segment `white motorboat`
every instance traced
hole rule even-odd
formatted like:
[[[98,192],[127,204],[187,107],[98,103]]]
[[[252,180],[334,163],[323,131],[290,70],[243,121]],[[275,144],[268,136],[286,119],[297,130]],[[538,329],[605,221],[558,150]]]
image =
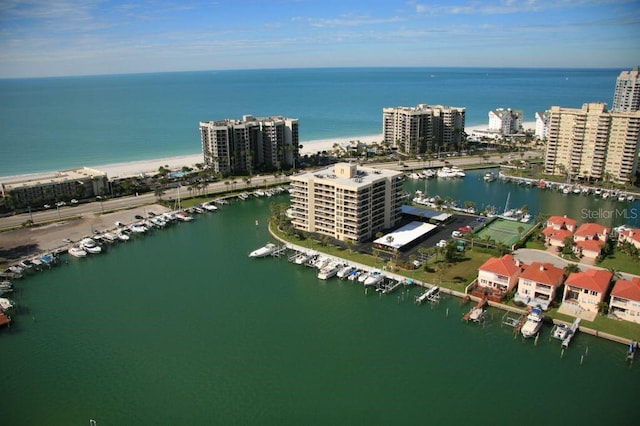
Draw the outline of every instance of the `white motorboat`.
[[[78,246],[87,253],[96,254],[98,254],[102,252],[102,248],[91,238],[83,238]]]
[[[469,319],[477,323],[479,323],[483,321],[485,317],[486,313],[486,312],[483,307],[476,307],[471,310],[471,311],[469,315]]]
[[[12,300],[5,298],[0,298],[0,311],[5,311],[10,309],[14,307],[14,303]]]
[[[113,242],[117,241],[118,238],[116,234],[108,232],[107,232],[102,235],[102,236],[104,240],[109,242]]]
[[[188,214],[188,213],[184,211],[180,211],[174,214],[179,221],[188,222],[193,220],[193,217]]]
[[[350,275],[354,268],[348,264],[341,269],[336,274],[338,278],[342,279],[346,278]]]
[[[276,251],[277,247],[274,243],[269,243],[264,246],[251,252],[248,257],[256,258],[260,258],[268,256],[272,254]]]
[[[68,253],[72,256],[80,258],[85,257],[87,256],[87,252],[83,249],[80,247],[74,246],[68,249]]]
[[[450,167],[444,166],[436,172],[437,177],[440,178],[450,178],[455,176]]]
[[[570,327],[563,323],[559,323],[561,324],[556,324],[552,333],[552,337],[553,337],[560,340],[565,340],[568,336],[570,332]]]
[[[534,337],[538,332],[542,326],[543,321],[542,310],[539,308],[533,308],[531,312],[527,317],[527,319],[521,329],[521,334],[526,338]]]
[[[483,178],[485,182],[492,182],[496,180],[496,176],[495,173],[491,172],[486,172]]]
[[[208,211],[215,211],[219,209],[216,206],[209,203],[203,203],[201,207]]]
[[[299,252],[294,259],[293,263],[300,265],[302,265],[306,263],[312,256],[304,252]]]
[[[364,280],[364,285],[365,287],[370,286],[376,286],[383,281],[384,277],[380,272],[376,271],[372,273]]]
[[[16,265],[11,265],[7,270],[15,274],[21,274],[23,273],[25,269],[23,267]]]
[[[321,269],[318,273],[317,277],[320,279],[325,280],[330,278],[336,275],[343,265],[341,263],[334,261],[332,261]]]
[[[144,226],[139,224],[134,224],[129,227],[129,228],[131,232],[137,233],[139,234],[147,232],[148,229]]]
[[[457,166],[452,166],[450,170],[453,177],[465,177],[466,175],[466,174],[463,169]]]
[[[358,282],[360,283],[364,283],[364,282],[370,275],[370,273],[363,271],[357,278]]]
[[[346,278],[350,281],[354,281],[358,280],[359,276],[362,275],[362,272],[358,270],[352,270],[348,277]]]
[[[117,238],[121,241],[127,241],[131,238],[127,234],[122,232],[117,234]]]

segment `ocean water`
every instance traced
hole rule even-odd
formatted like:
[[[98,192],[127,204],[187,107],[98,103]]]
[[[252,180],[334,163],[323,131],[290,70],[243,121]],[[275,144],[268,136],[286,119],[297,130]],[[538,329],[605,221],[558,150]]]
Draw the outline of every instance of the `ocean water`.
[[[442,104],[467,108],[467,125],[486,124],[489,110],[501,107],[523,109],[526,121],[533,121],[535,112],[546,110],[551,106],[580,107],[583,103],[595,101],[611,102],[619,69],[508,69],[486,68],[338,68],[334,69],[304,69],[217,71],[0,80],[0,176],[5,176],[199,153],[201,149],[198,122],[245,116],[285,115],[300,119],[300,141],[382,133],[382,108],[415,105],[419,103]]]
[[[444,296],[440,304],[416,306],[413,302],[421,290],[408,288],[390,295],[364,291],[361,285],[346,281],[317,279],[316,271],[278,259],[248,259],[247,253],[271,240],[265,225],[271,202],[286,202],[286,195],[275,199],[255,199],[232,203],[217,212],[112,247],[104,254],[83,259],[68,258],[67,263],[19,282],[14,298],[20,306],[11,329],[0,332],[0,378],[4,385],[2,423],[8,425],[86,425],[92,418],[100,425],[250,424],[277,425],[502,424],[630,424],[637,415],[634,405],[639,391],[640,364],[625,363],[626,346],[578,333],[562,358],[558,340],[550,339],[550,326],[546,324],[536,345],[501,326],[502,311],[490,309],[490,319],[484,327],[460,321],[471,305],[461,305],[458,298]]]

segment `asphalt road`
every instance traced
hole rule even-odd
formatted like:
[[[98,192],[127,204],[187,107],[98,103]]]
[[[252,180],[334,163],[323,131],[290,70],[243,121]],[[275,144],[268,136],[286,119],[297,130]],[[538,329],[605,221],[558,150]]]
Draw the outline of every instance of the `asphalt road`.
[[[14,228],[20,226],[29,219],[33,220],[35,224],[67,219],[88,214],[99,214],[104,212],[131,208],[155,203],[157,199],[153,192],[136,196],[122,197],[71,206],[71,205],[1,218],[0,219],[0,230]],[[368,163],[367,166],[402,171],[413,169],[444,166],[444,161],[440,160],[423,161],[415,160],[413,161],[404,161],[402,165],[396,162],[374,163]],[[245,182],[238,178],[236,184],[226,184],[222,181],[209,184],[206,193],[212,196],[233,189],[242,190],[246,187]],[[272,175],[253,176],[251,186],[246,189],[257,188],[265,184],[269,185],[275,183],[285,183],[289,180],[283,176],[277,178]],[[471,164],[477,164],[482,161],[481,157],[450,157],[446,158],[450,165],[464,166]],[[162,198],[176,200],[178,196],[178,188],[166,190]],[[489,156],[488,161],[496,163],[503,160],[505,155],[496,155]],[[539,152],[529,151],[524,154],[523,159],[539,157]],[[181,187],[180,193],[183,198],[188,195],[187,187]],[[520,158],[520,154],[514,154],[516,158]]]

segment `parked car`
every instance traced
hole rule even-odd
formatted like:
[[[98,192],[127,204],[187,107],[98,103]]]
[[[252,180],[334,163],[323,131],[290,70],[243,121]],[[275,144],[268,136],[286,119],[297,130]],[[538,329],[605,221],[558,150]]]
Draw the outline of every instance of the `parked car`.
[[[71,199],[70,202],[72,204],[77,204],[78,202],[78,200],[76,199]]]
[[[60,201],[56,203],[57,208],[58,207],[61,207],[66,205],[66,202],[62,201]]]
[[[144,218],[140,215],[135,215],[135,217],[134,215],[135,219],[139,220],[143,220]]]
[[[43,207],[44,209],[48,209],[52,207],[48,204],[44,204]]]
[[[457,238],[461,238],[463,235],[463,233],[459,231],[455,230],[452,233],[452,237]]]
[[[447,242],[447,240],[440,240],[436,245],[436,247],[443,248],[446,246]]]
[[[470,233],[473,229],[471,226],[467,225],[466,226],[460,227],[459,227],[457,231],[463,234],[468,233]]]

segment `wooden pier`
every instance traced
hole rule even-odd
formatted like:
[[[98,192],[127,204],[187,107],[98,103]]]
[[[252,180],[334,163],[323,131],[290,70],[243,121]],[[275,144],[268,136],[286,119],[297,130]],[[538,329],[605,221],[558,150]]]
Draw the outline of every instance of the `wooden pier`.
[[[487,303],[487,299],[483,298],[468,312],[463,316],[463,320],[467,322],[471,320],[475,322],[482,322],[484,319],[484,308]]]

